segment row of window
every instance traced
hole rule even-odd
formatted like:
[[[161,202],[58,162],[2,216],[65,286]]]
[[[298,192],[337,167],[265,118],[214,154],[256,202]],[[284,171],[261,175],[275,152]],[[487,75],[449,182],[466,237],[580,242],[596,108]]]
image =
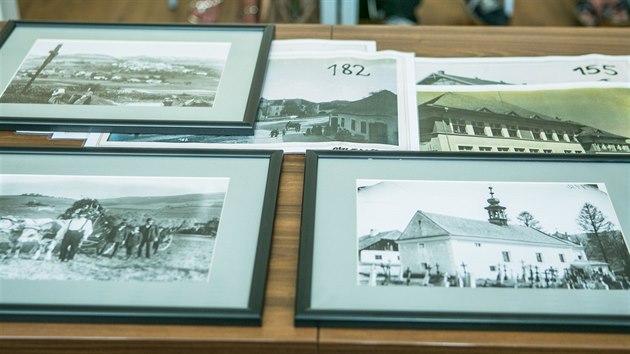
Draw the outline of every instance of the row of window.
[[[464,120],[451,119],[449,123],[452,133],[470,135],[496,137],[500,137],[521,139],[549,141],[563,141],[567,142],[576,141],[575,132],[551,129],[523,128],[517,126],[497,124],[490,124],[482,122],[468,122]]]
[[[511,260],[511,255],[509,251],[502,251],[502,253],[503,261],[507,263],[512,261]],[[537,262],[542,263],[543,261],[543,257],[542,253],[535,253],[536,259]],[[558,254],[560,262],[565,263],[565,258],[564,254],[560,253]]]
[[[508,251],[502,251],[502,255],[503,261],[507,263],[511,262],[511,253]],[[536,260],[537,262],[542,263],[543,261],[543,257],[542,253],[536,252],[535,254]],[[566,261],[565,256],[563,253],[559,253],[558,255],[560,263],[565,263]],[[418,248],[423,249],[421,248],[425,248],[425,244],[423,243],[418,243]],[[481,247],[481,243],[474,243],[475,247]],[[578,256],[578,260],[579,259],[583,258],[580,256]]]
[[[508,147],[497,147],[496,151],[501,152],[510,152],[510,151],[522,153],[528,152],[531,153],[553,153],[552,149],[548,149],[528,148],[530,149],[516,147],[512,149]],[[474,151],[474,147],[469,145],[458,145],[458,151]],[[494,149],[493,147],[479,146],[478,151],[484,152],[488,152],[495,151]],[[584,153],[580,150],[572,150],[566,149],[562,151],[565,153]]]

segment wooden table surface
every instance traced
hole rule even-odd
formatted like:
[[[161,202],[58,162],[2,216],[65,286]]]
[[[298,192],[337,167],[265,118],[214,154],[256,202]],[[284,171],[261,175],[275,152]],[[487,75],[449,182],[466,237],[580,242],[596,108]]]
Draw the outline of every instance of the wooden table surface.
[[[88,324],[33,323],[0,323],[0,353],[64,353],[89,351],[93,353],[301,353],[506,353],[630,353],[630,334],[539,332],[351,329],[325,328],[297,328],[293,326],[293,319],[304,161],[304,155],[285,155],[281,175],[262,327]],[[379,50],[414,51],[416,55],[437,57],[571,55],[595,53],[630,56],[630,28],[574,28],[408,27],[300,25],[277,25],[276,38],[362,39],[377,41]],[[81,146],[81,141],[51,141],[46,136],[18,135],[12,132],[0,132],[0,146]]]

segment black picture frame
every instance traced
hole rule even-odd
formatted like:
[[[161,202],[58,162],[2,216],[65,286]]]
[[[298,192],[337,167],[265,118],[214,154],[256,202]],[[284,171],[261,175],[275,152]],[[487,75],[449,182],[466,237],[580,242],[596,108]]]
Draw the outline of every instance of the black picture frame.
[[[94,132],[237,135],[252,135],[264,78],[269,51],[274,32],[274,25],[201,25],[179,24],[141,24],[16,21],[7,21],[0,34],[0,62],[2,66],[0,104],[0,130],[28,130]]]
[[[627,332],[630,328],[630,310],[626,275],[625,290],[598,291],[558,289],[528,289],[519,295],[519,289],[452,289],[457,292],[448,294],[449,289],[437,289],[430,284],[413,288],[403,281],[397,286],[368,286],[361,282],[361,248],[357,230],[363,221],[372,219],[357,215],[359,179],[392,180],[404,183],[417,180],[439,181],[452,179],[456,184],[468,181],[529,181],[548,182],[569,181],[590,182],[594,175],[606,184],[624,232],[629,228],[630,212],[627,202],[630,192],[627,176],[630,171],[630,159],[624,156],[566,156],[561,154],[530,156],[511,154],[496,156],[480,153],[455,153],[449,154],[409,152],[323,151],[307,151],[306,159],[295,312],[295,326],[387,328],[506,330],[597,332]],[[617,304],[600,312],[588,307],[599,302]],[[398,212],[393,202],[386,206],[395,209],[381,218],[386,219]],[[570,173],[577,171],[587,172],[582,175],[562,176],[563,171]],[[559,311],[558,303],[573,303]],[[628,253],[628,238],[623,234],[622,239]],[[531,302],[523,309],[513,304]],[[403,198],[415,197],[405,190]],[[453,201],[453,209],[463,202]],[[381,189],[388,196],[392,189]],[[500,189],[494,190],[501,200]]]
[[[1,208],[0,248],[3,255],[0,264],[0,317],[1,321],[128,323],[165,323],[261,326],[266,281],[282,158],[282,151],[185,150],[82,149],[70,148],[1,148],[0,153],[0,184],[6,204]],[[7,221],[39,226],[40,236],[46,232],[36,208],[47,209],[52,219],[73,200],[88,216],[93,233],[80,243],[75,258],[64,262],[54,245],[48,243],[52,258],[45,258],[43,236],[29,249],[19,248],[17,253],[8,239]],[[159,245],[159,251],[144,251],[140,243],[125,255],[126,240],[117,256],[116,249],[106,248],[108,237],[122,219],[128,229],[148,215],[155,219],[155,225],[168,225],[169,220],[177,221]],[[16,197],[30,199],[40,207],[23,209],[22,204],[7,201],[13,187],[19,185],[33,191]],[[114,205],[95,195],[100,191],[113,197]],[[33,178],[48,192],[35,192],[34,184],[28,185]],[[135,207],[127,208],[123,200],[134,200]],[[102,208],[96,208],[94,202],[82,203],[86,198],[95,200]],[[83,197],[65,199],[80,190]],[[112,181],[118,181],[112,192],[107,185]],[[124,274],[143,269],[131,278]],[[76,269],[98,269],[77,274]],[[160,190],[150,191],[156,180]],[[26,276],[17,269],[34,271]],[[44,207],[44,199],[55,202]],[[185,188],[169,194],[171,188]],[[127,199],[115,196],[120,193],[127,195]],[[55,239],[58,248],[60,239],[58,233]],[[161,248],[169,237],[167,249]],[[114,268],[122,269],[121,273],[113,273]],[[35,269],[47,268],[45,274]],[[103,277],[101,270],[111,275]],[[189,194],[186,189],[199,192]]]

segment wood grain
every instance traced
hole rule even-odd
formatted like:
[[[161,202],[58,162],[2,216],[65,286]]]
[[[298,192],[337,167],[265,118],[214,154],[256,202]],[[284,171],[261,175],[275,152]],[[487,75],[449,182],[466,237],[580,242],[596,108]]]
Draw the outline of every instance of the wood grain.
[[[395,50],[413,52],[418,56],[441,57],[535,56],[546,55],[577,55],[595,53],[617,55],[630,55],[630,28],[579,28],[557,27],[552,28],[530,27],[506,27],[494,28],[478,26],[469,27],[427,26],[405,27],[371,26],[334,26],[333,39],[352,39],[377,40],[379,50]]]

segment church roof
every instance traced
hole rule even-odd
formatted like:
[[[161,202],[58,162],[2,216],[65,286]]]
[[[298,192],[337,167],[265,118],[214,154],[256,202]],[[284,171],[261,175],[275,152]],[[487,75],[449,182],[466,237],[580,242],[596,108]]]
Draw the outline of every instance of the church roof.
[[[391,230],[389,231],[381,232],[375,235],[366,235],[359,238],[358,242],[359,250],[362,250],[378,242],[383,239],[391,240],[395,241],[398,240],[401,235],[401,232],[397,230]]]
[[[565,241],[529,227],[518,225],[509,225],[501,226],[493,224],[487,221],[470,219],[447,215],[432,213],[418,210],[404,231],[399,240],[419,239],[436,236],[449,236],[470,237],[524,243],[534,243],[555,246],[571,247],[577,245],[568,241]],[[422,234],[419,229],[420,227],[419,219],[422,219]],[[429,225],[425,226],[427,220]]]

